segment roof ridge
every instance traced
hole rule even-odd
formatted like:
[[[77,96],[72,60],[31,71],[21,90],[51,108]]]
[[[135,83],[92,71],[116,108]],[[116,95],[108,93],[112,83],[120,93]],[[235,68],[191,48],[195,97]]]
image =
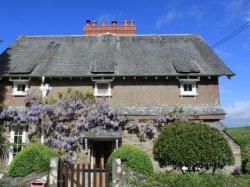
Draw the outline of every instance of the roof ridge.
[[[95,36],[79,35],[26,35],[18,36],[21,38],[38,38],[55,37],[99,37],[105,35],[106,35],[106,34],[103,34]],[[135,37],[140,36],[138,37],[143,36],[200,36],[197,34],[185,33],[183,34],[138,34],[133,36],[129,35],[125,36],[127,35],[118,36],[120,35],[113,35],[111,36],[118,37]],[[112,35],[109,33],[108,32],[107,35]]]

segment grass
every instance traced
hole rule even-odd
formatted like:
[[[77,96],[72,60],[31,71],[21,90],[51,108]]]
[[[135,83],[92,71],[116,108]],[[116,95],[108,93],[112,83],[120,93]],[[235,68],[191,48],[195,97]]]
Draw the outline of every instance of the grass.
[[[247,127],[230,128],[226,129],[226,132],[234,138],[241,147],[241,149],[244,149],[246,145],[250,144],[250,126],[245,126]]]

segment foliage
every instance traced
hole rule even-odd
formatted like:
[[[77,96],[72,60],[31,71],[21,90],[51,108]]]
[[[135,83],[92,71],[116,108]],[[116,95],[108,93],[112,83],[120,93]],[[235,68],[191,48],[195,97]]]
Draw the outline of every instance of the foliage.
[[[4,108],[0,115],[0,119],[5,120],[8,125],[18,125],[27,124],[27,123],[36,125],[36,130],[34,133],[40,134],[42,127],[45,129],[45,144],[54,149],[58,150],[64,161],[69,163],[73,163],[77,160],[74,157],[74,153],[81,143],[80,134],[84,131],[97,126],[102,126],[107,129],[111,129],[116,130],[123,127],[127,119],[122,114],[120,110],[115,108],[110,108],[104,101],[96,102],[94,100],[90,93],[84,94],[79,91],[68,90],[67,93],[60,93],[58,100],[54,100],[46,101],[35,95],[29,95],[26,99],[26,108]]]
[[[3,124],[0,120],[0,160],[3,160],[7,157],[8,153],[8,144],[6,142],[6,138],[4,137],[5,129]]]
[[[250,179],[243,176],[237,176],[218,174],[195,173],[191,172],[192,173],[179,174],[172,172],[167,172],[165,173],[158,173],[153,175],[149,177],[148,178],[145,183],[136,183],[136,181],[134,181],[134,186],[147,187],[155,186],[160,187],[180,187],[178,186],[187,187],[191,187],[189,186],[196,187],[232,187],[237,186],[242,187],[249,186],[250,184]]]
[[[14,177],[21,176],[25,176],[31,173],[39,173],[50,170],[50,158],[55,157],[59,157],[58,153],[55,151],[43,145],[35,144],[30,144],[21,150],[14,158],[9,167],[9,174]]]
[[[113,159],[118,158],[120,158],[123,164],[127,167],[136,172],[138,172],[142,174],[149,175],[153,173],[153,167],[150,159],[148,155],[142,150],[132,145],[123,145],[123,146],[119,148],[112,153],[108,159],[108,166],[111,167]]]
[[[245,126],[247,127],[231,128],[226,129],[226,132],[233,137],[236,141],[240,145],[242,149],[249,144],[250,144],[250,126]]]
[[[173,122],[186,121],[188,115],[181,109],[175,109],[165,114],[164,114],[157,116],[152,120],[149,120],[145,122],[140,122],[137,120],[131,121],[126,124],[125,129],[128,130],[129,133],[136,133],[141,141],[145,141],[147,138],[150,139],[151,139],[156,135],[157,131],[159,131],[166,125]]]
[[[242,161],[242,172],[245,173],[250,173],[250,127],[248,126],[244,127],[232,128],[229,128],[226,130],[228,134],[229,134],[235,139],[237,143],[239,143],[241,147]]]
[[[4,187],[4,183],[0,180],[0,187]]]
[[[216,129],[212,128],[205,124],[192,122],[180,122],[176,123],[172,123],[168,125],[164,128],[156,141],[153,148],[154,158],[163,166],[173,165],[175,167],[181,167],[186,166],[190,172],[192,170],[194,171],[201,168],[210,169],[222,168],[226,165],[233,163],[233,157],[232,152],[226,140],[220,132]]]
[[[245,173],[250,173],[250,144],[249,144],[245,146],[243,151],[242,152],[242,161],[243,159],[242,166],[242,171]]]
[[[117,129],[121,128],[137,134],[141,141],[143,141],[147,138],[153,138],[157,131],[161,129],[167,123],[182,120],[185,113],[180,110],[174,110],[167,114],[159,116],[152,120],[145,122],[132,121],[128,123],[126,117],[123,115],[121,110],[117,108],[110,108],[107,103],[102,101],[96,102],[93,95],[89,93],[85,94],[76,90],[69,89],[66,93],[59,93],[58,98],[42,99],[39,96],[31,94],[25,100],[26,104],[26,108],[4,108],[0,113],[0,120],[4,120],[8,126],[31,124],[35,126],[34,131],[29,131],[29,138],[36,136],[41,136],[42,129],[46,129],[44,133],[45,137],[45,144],[54,149],[58,150],[64,161],[68,163],[74,163],[76,160],[75,153],[82,143],[80,136],[83,132],[88,130],[97,126],[102,126],[107,129],[117,130]]]

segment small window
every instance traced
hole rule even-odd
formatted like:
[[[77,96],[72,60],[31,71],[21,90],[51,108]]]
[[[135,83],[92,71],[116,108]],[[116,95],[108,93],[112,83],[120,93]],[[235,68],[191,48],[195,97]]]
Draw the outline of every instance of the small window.
[[[185,93],[186,92],[192,92],[192,84],[185,83],[183,85]]]
[[[26,81],[14,81],[13,84],[13,90],[12,95],[15,96],[25,96],[27,94],[28,88],[28,82]]]
[[[111,81],[107,80],[97,80],[96,79],[95,84],[94,96],[105,96],[110,97],[112,95],[111,92]]]
[[[14,138],[13,152],[13,156],[14,156],[21,151],[21,150],[23,146],[23,141],[22,143],[23,137],[22,139],[23,133],[24,132],[20,129],[16,129],[15,131]]]
[[[193,82],[181,81],[180,84],[180,96],[197,96],[196,83],[197,82]]]
[[[20,92],[25,92],[25,86],[27,85],[23,84],[17,84],[17,91]]]
[[[97,94],[103,95],[107,95],[109,92],[109,83],[97,83]]]
[[[11,144],[9,152],[9,163],[8,161],[9,165],[13,159],[13,157],[19,153],[28,141],[27,134],[27,129],[23,128],[11,128],[10,133],[10,142]]]

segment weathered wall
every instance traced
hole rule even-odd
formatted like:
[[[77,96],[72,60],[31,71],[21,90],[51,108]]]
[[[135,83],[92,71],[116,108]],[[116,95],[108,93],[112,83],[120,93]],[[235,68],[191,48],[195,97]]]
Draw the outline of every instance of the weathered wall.
[[[153,147],[155,139],[150,139],[152,140],[147,139],[143,142],[141,142],[136,134],[131,134],[126,131],[123,131],[122,142],[122,144],[130,144],[142,149],[148,154],[153,164],[154,170],[157,171],[161,170],[161,168],[159,166],[158,162],[156,162],[153,158]]]
[[[135,79],[131,78],[126,78],[125,80],[121,78],[116,78],[112,83],[112,97],[106,99],[110,104],[116,106],[141,106],[164,105],[219,105],[219,99],[218,80],[216,77],[209,79],[205,77],[199,81],[197,87],[198,97],[180,97],[179,95],[180,93],[179,82],[176,78],[172,78],[167,80],[164,78],[157,78],[159,79],[151,78],[146,79],[144,78],[139,78]],[[48,79],[45,81],[53,87],[49,94],[49,97],[57,96],[58,92],[65,92],[69,88],[80,90],[84,92],[93,92],[94,88],[94,82],[89,78],[84,78],[81,80],[80,78],[66,79]],[[22,105],[24,98],[22,97],[11,97],[12,89],[12,82],[6,82],[4,86],[5,90],[3,94],[2,92],[4,103],[8,105]],[[41,80],[32,79],[30,82],[30,91],[40,93],[39,87],[41,83]]]

